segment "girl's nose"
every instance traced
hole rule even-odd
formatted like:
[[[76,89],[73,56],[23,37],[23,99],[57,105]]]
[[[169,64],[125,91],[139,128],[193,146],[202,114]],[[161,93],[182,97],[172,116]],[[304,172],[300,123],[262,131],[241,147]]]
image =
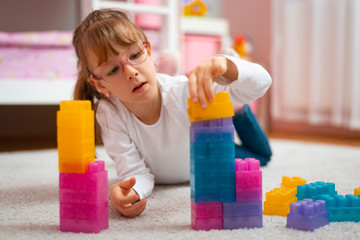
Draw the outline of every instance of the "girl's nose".
[[[123,68],[125,75],[126,79],[130,81],[134,79],[133,78],[137,77],[138,75],[139,74],[137,69],[133,66],[129,64],[125,64],[124,63]]]

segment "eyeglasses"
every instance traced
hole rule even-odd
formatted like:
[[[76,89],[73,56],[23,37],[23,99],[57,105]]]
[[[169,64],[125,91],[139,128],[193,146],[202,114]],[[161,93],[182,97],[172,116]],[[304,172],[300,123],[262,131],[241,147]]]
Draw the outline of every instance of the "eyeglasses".
[[[92,77],[96,79],[97,80],[103,80],[108,81],[110,82],[115,81],[122,77],[124,65],[126,63],[132,65],[138,65],[144,62],[148,56],[148,51],[149,45],[148,43],[145,43],[132,47],[130,50],[127,54],[125,59],[119,62],[115,62],[115,61],[105,65],[105,66],[101,68],[100,73],[101,71],[100,77],[97,77],[93,75],[89,76]]]

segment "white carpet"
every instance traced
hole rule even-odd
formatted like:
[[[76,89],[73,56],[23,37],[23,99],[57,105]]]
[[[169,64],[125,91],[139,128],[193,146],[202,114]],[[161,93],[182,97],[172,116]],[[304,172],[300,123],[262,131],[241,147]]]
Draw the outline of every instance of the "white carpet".
[[[286,218],[270,216],[264,216],[263,223],[265,227],[258,229],[223,230],[199,231],[193,230],[190,225],[190,190],[187,184],[172,186],[156,186],[153,194],[148,200],[147,210],[139,217],[132,219],[128,219],[121,216],[109,205],[109,229],[97,234],[86,234],[64,233],[59,231],[58,174],[58,161],[56,148],[51,150],[29,151],[6,153],[0,153],[0,239],[138,239],[207,239],[302,239],[360,239],[360,223],[347,222],[343,223],[332,223],[313,232],[304,232],[286,228]],[[274,156],[270,164],[262,168],[263,174],[263,194],[272,189],[280,186],[282,176],[299,176],[310,182],[319,181],[334,182],[339,194],[353,194],[355,188],[360,187],[360,148],[289,141],[271,140]],[[113,163],[108,158],[104,157],[109,174],[109,183],[114,182],[115,174]],[[104,149],[98,149],[99,155],[104,156]]]

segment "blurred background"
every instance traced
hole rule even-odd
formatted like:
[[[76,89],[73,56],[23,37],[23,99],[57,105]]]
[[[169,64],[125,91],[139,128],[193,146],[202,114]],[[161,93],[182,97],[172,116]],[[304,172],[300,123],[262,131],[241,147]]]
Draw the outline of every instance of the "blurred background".
[[[294,139],[360,146],[360,67],[360,0],[224,0],[206,0],[202,1],[188,0],[134,0],[130,1],[102,0],[1,0],[0,15],[0,151],[56,147],[56,114],[61,100],[71,100],[73,84],[76,79],[76,59],[71,43],[73,31],[83,18],[93,9],[113,7],[127,9],[131,17],[148,35],[159,67],[171,74],[188,74],[191,68],[212,56],[230,49],[241,57],[260,64],[268,70],[273,79],[273,85],[264,97],[250,104],[261,125],[271,138]],[[170,69],[162,61],[170,57],[175,60],[175,67]]]

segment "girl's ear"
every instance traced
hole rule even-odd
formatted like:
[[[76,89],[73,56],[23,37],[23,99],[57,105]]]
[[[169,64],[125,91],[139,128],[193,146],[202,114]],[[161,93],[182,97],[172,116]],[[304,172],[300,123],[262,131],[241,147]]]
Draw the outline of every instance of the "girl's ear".
[[[105,96],[109,96],[110,95],[110,91],[101,83],[102,82],[91,77],[88,77],[87,81],[100,92],[104,94]]]

